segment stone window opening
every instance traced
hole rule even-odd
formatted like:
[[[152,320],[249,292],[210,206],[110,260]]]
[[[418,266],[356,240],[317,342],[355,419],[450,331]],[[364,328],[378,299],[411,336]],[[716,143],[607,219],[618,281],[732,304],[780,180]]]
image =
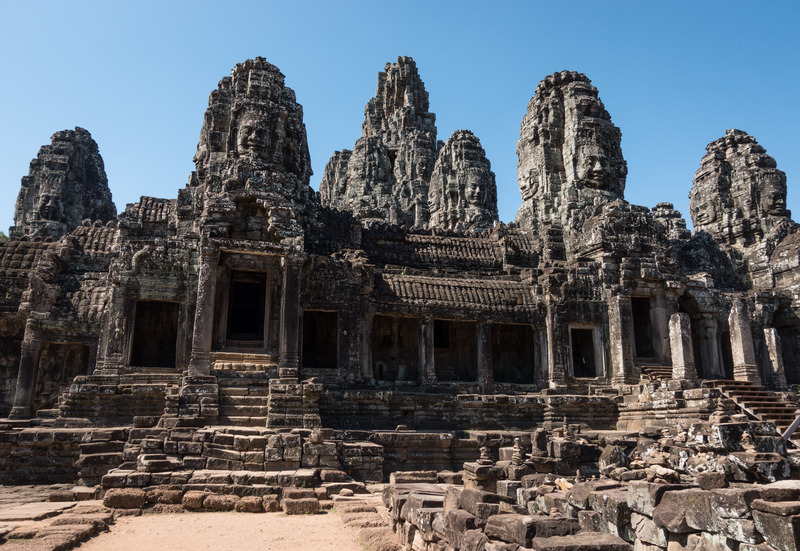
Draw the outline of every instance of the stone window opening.
[[[473,321],[434,320],[434,362],[436,374],[436,379],[440,382],[476,382],[478,378],[478,340],[477,323]],[[437,332],[440,336],[437,341]]]
[[[175,302],[159,301],[137,301],[136,306],[134,326],[129,365],[137,367],[176,368],[179,304]]]
[[[372,338],[373,376],[377,381],[389,382],[400,381],[414,382],[418,380],[419,372],[419,335],[420,319],[385,315],[375,315],[373,319]]]
[[[535,356],[533,327],[529,325],[505,323],[494,323],[491,328],[492,350],[492,367],[494,381],[498,383],[529,384],[534,384],[534,368]]]
[[[314,369],[336,369],[338,365],[338,311],[325,311],[307,310],[303,312],[302,327],[302,367]]]

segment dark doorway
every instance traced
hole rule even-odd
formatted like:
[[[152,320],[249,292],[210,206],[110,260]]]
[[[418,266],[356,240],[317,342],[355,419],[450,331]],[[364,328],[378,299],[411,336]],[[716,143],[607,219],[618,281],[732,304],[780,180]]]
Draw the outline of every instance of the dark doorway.
[[[647,297],[632,297],[631,301],[635,341],[636,356],[640,358],[653,358],[655,354],[653,343],[653,334],[650,316],[650,299]]]
[[[303,330],[302,365],[307,368],[322,369],[332,369],[337,368],[338,317],[337,312],[317,311],[304,311],[303,316]]]
[[[734,377],[732,346],[730,332],[729,330],[723,330],[720,335],[722,362],[726,379],[734,380]]]
[[[382,381],[416,381],[418,377],[419,347],[419,332],[420,320],[416,318],[408,318],[389,316],[377,315],[373,317],[372,340],[372,349],[373,371],[375,379]]]
[[[588,329],[572,328],[571,331],[572,356],[573,360],[573,373],[574,377],[579,378],[596,377],[596,365],[594,347],[594,329]]]
[[[530,325],[497,323],[492,325],[492,361],[494,381],[502,383],[534,384],[534,338],[533,329]]]
[[[778,335],[781,341],[781,348],[786,378],[788,384],[800,384],[800,332],[798,326],[787,326],[778,329]]]
[[[257,347],[263,346],[264,332],[266,277],[265,273],[234,271],[231,277],[228,319],[228,332],[227,336],[229,344],[244,344],[248,346]],[[237,343],[233,343],[229,341],[241,341]]]
[[[178,304],[173,302],[153,301],[139,301],[136,306],[136,313],[130,365],[141,367],[169,367],[174,368],[176,364],[176,345],[178,329]]]
[[[434,320],[434,359],[437,381],[448,381],[473,382],[477,380],[477,324],[473,322],[442,320]]]

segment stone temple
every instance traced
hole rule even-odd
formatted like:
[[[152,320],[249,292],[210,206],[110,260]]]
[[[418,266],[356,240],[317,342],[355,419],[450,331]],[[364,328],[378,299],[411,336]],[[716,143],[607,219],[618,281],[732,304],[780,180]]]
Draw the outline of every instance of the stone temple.
[[[312,172],[302,108],[278,69],[260,57],[240,64],[211,91],[188,184],[172,198],[145,197],[116,214],[98,146],[84,128],[60,131],[39,152],[22,181],[9,240],[0,244],[0,459],[0,483],[75,481],[121,491],[163,484],[197,491],[199,472],[295,473],[282,480],[323,483],[329,471],[355,481],[382,481],[395,472],[464,469],[464,483],[494,492],[523,475],[609,475],[600,461],[559,456],[559,442],[574,442],[573,428],[588,435],[581,445],[619,449],[625,459],[611,463],[634,472],[642,439],[660,443],[657,454],[682,449],[691,457],[704,450],[721,457],[753,451],[739,442],[745,427],[763,457],[746,456],[725,472],[729,481],[774,482],[800,467],[786,430],[795,418],[800,367],[800,233],[786,206],[786,176],[753,136],[734,129],[707,146],[692,184],[686,183],[694,231],[669,202],[645,208],[625,201],[627,167],[617,129],[587,75],[563,70],[541,80],[522,120],[517,148],[521,203],[514,222],[498,221],[496,178],[478,137],[464,129],[441,141],[415,61],[401,57],[378,74],[377,91],[366,106],[361,138],[329,159],[317,193],[308,185]],[[696,476],[683,458],[680,468],[668,460],[659,467],[677,474],[647,476],[651,484]],[[534,451],[521,462],[507,451],[515,436]],[[417,522],[398,510],[398,534]],[[495,477],[495,470],[505,455],[512,465]],[[592,443],[602,431],[619,436]],[[692,533],[717,535],[723,532],[696,528]],[[468,548],[451,536],[450,549]]]

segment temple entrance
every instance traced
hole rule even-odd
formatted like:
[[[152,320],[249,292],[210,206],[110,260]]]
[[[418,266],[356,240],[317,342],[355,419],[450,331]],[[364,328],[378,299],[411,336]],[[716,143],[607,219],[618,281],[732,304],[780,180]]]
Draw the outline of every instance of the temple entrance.
[[[492,325],[491,335],[492,341],[492,365],[494,381],[500,383],[534,384],[534,335],[532,325],[498,323]]]
[[[228,345],[256,348],[262,348],[264,343],[265,300],[266,290],[266,274],[255,272],[233,271],[231,275],[229,299],[227,341]]]
[[[419,355],[419,330],[420,322],[419,318],[410,318],[379,315],[375,315],[373,319],[372,336],[372,349],[373,375],[377,381],[416,381],[418,377]]]
[[[338,312],[322,311],[304,311],[303,316],[302,349],[302,367],[316,369],[335,369],[338,365]]]
[[[139,301],[136,305],[135,320],[130,360],[130,365],[140,367],[161,367],[174,368],[176,364],[176,352],[178,329],[178,303],[159,301]]]
[[[478,373],[477,359],[477,323],[471,322],[444,320],[434,320],[434,361],[437,381],[476,382]]]
[[[631,302],[635,342],[635,353],[637,358],[654,358],[655,354],[653,343],[653,330],[650,316],[651,312],[650,299],[647,297],[632,297]]]
[[[594,340],[594,329],[582,328],[570,328],[570,337],[572,352],[573,376],[577,378],[592,378],[597,377],[597,373]]]

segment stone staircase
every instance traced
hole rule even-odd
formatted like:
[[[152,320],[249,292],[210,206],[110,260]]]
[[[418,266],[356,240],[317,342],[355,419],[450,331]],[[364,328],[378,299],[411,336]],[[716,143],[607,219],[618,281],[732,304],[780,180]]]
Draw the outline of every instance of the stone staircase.
[[[767,390],[761,385],[755,382],[724,380],[708,381],[714,387],[719,389],[723,394],[734,402],[739,408],[752,417],[762,421],[773,422],[781,435],[797,417],[797,407],[783,400],[779,393]],[[796,445],[800,445],[800,433],[796,433],[791,439]]]
[[[641,377],[642,381],[648,380],[651,381],[656,381],[670,380],[672,377],[673,370],[672,366],[668,366],[652,364],[643,364],[640,366],[641,370]]]
[[[211,373],[216,376],[219,387],[219,413],[218,424],[223,425],[250,427],[266,427],[267,423],[269,395],[270,391],[269,386],[270,377],[266,371],[236,371],[216,369]]]

